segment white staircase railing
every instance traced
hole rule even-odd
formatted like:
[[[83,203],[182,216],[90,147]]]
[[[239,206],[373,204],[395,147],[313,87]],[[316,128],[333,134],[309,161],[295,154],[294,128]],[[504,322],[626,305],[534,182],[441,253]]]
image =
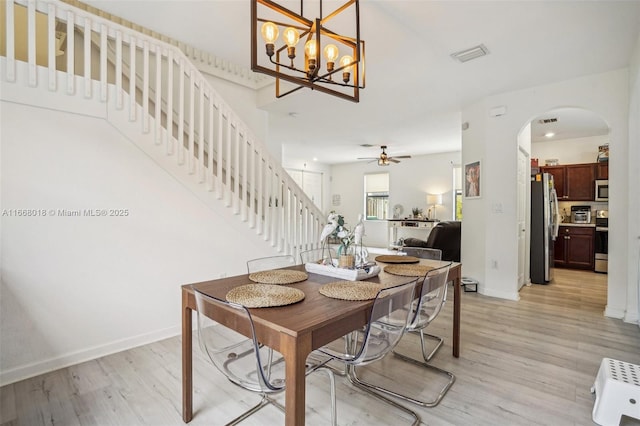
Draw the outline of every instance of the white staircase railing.
[[[115,101],[108,98],[110,92],[115,94],[116,109],[127,111],[130,121],[140,121],[143,133],[153,132],[155,142],[199,180],[202,186],[223,203],[280,252],[297,255],[301,251],[316,247],[324,216],[242,121],[220,97],[205,78],[178,48],[58,0],[6,0],[5,5],[6,18],[4,37],[6,41],[4,79],[9,82],[16,82],[16,61],[27,62],[28,86],[46,85],[50,91],[75,95],[76,91],[82,91],[85,97],[100,102]],[[46,68],[47,81],[39,81],[39,67]],[[26,51],[20,50],[18,41],[26,43]],[[109,91],[109,85],[115,85],[115,91]],[[67,77],[58,80],[60,72]],[[94,80],[99,82],[96,94]],[[94,44],[100,46],[96,54]]]

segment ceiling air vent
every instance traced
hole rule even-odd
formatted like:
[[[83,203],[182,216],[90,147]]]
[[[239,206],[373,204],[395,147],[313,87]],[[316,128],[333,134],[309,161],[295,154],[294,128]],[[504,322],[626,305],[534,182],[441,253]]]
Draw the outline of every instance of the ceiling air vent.
[[[489,54],[488,48],[482,44],[462,51],[451,54],[453,58],[463,63]]]
[[[545,119],[541,119],[537,121],[541,124],[545,124],[554,123],[558,121],[558,119],[556,118],[549,118]]]

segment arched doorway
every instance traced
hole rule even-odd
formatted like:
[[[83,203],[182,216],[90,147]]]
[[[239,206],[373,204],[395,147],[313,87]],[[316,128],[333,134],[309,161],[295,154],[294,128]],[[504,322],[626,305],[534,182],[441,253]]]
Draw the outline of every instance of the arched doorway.
[[[599,170],[604,168],[598,166],[600,148],[609,144],[609,127],[607,123],[601,116],[583,108],[569,107],[561,107],[552,109],[537,116],[524,126],[518,138],[519,147],[521,152],[528,153],[534,165],[537,160],[539,166],[556,163],[561,166],[596,163],[593,167],[593,176],[587,184],[590,185],[587,189],[595,193],[595,181]],[[565,216],[564,220],[570,221],[571,206],[587,206],[593,218],[588,226],[594,226],[596,211],[608,211],[608,201],[596,201],[593,196],[588,199],[583,195],[574,200],[569,193],[558,201],[559,212]],[[525,263],[518,267],[529,271],[530,265],[530,217],[526,222],[526,253],[520,255],[520,261]],[[518,187],[519,197],[528,201],[526,208],[530,215],[530,185],[525,188]],[[558,191],[564,191],[568,182],[562,181],[555,184],[564,186]],[[522,167],[519,160],[519,175],[524,173],[520,168]],[[520,193],[523,189],[528,193],[523,197]],[[594,237],[594,252],[596,242]],[[532,169],[532,173],[538,170]]]

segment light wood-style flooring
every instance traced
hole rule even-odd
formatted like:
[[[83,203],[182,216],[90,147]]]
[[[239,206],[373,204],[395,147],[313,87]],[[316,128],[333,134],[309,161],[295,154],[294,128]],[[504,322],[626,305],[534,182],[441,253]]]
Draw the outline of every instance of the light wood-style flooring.
[[[430,333],[446,336],[445,345],[432,360],[433,364],[455,373],[457,380],[442,402],[434,408],[416,408],[424,425],[592,425],[591,414],[594,398],[590,391],[603,356],[640,365],[640,330],[638,326],[602,316],[606,303],[606,275],[557,269],[554,284],[523,287],[518,302],[490,298],[474,293],[463,293],[461,358],[452,359],[450,341],[452,304],[448,302],[442,313],[430,326]],[[181,425],[181,338],[175,337],[49,373],[0,388],[0,425]],[[202,357],[196,343],[194,350],[194,425],[222,425],[257,401],[258,397],[231,384]],[[338,379],[338,416],[340,425],[408,425],[403,414]],[[389,357],[364,371],[362,376],[408,386],[419,385],[423,396],[429,397],[442,380],[430,372]],[[307,425],[328,425],[328,381],[325,374],[314,374],[307,379]],[[283,414],[273,407],[267,407],[244,423],[248,425],[274,425],[283,423]],[[402,351],[419,351],[417,336],[409,335],[401,341]]]

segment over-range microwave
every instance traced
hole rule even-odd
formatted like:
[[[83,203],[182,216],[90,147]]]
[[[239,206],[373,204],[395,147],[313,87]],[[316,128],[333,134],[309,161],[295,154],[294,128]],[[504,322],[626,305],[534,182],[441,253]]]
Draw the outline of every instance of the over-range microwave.
[[[608,180],[595,180],[595,201],[608,201]]]

